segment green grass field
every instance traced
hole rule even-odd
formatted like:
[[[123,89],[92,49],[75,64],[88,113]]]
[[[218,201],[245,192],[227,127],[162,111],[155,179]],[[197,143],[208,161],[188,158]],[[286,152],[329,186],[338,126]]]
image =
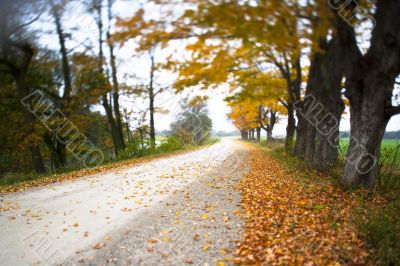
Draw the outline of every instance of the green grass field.
[[[390,139],[384,139],[382,140],[381,149],[381,160],[384,160],[384,164],[390,164],[395,160],[396,164],[400,165],[400,140]],[[340,141],[340,153],[341,157],[343,157],[347,151],[347,150],[349,143],[349,138],[341,138]],[[396,153],[397,150],[397,155]]]

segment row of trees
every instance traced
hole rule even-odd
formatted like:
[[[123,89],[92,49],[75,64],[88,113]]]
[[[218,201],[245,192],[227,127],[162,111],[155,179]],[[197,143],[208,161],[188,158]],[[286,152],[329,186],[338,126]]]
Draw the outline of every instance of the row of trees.
[[[249,131],[272,128],[278,114],[287,116],[286,149],[319,170],[326,170],[338,163],[339,124],[347,103],[349,107],[351,120],[351,139],[345,162],[341,181],[345,184],[373,188],[379,172],[380,144],[387,124],[391,117],[400,113],[400,107],[394,104],[394,89],[400,70],[400,1],[388,0],[372,2],[355,0],[349,1],[336,0],[290,1],[273,0],[247,1],[228,0],[222,1],[187,1],[156,1],[162,5],[178,5],[184,10],[179,19],[173,21],[163,20],[150,22],[144,37],[148,44],[157,41],[168,45],[172,40],[183,39],[187,44],[186,49],[191,56],[182,60],[174,61],[173,67],[180,75],[174,86],[179,91],[189,87],[209,89],[227,83],[231,86],[233,96],[228,99],[232,109],[230,116],[245,138]]]
[[[67,49],[66,39],[72,37],[65,32],[62,16],[67,3],[14,1],[2,1],[1,42],[1,58],[2,92],[14,101],[4,100],[18,109],[19,125],[24,127],[22,138],[33,159],[36,171],[44,172],[39,140],[48,140],[49,150],[60,166],[65,163],[66,150],[62,142],[54,139],[53,133],[38,129],[33,116],[18,102],[31,91],[38,88],[43,89],[73,122],[96,115],[91,106],[99,104],[103,106],[116,157],[126,144],[129,126],[124,129],[119,100],[121,91],[128,86],[119,81],[115,56],[116,45],[122,45],[132,40],[138,43],[136,53],[149,53],[151,64],[149,82],[130,91],[148,94],[150,118],[149,132],[151,141],[155,142],[154,115],[154,99],[164,88],[155,84],[155,71],[160,68],[179,73],[174,85],[176,93],[191,87],[199,89],[217,89],[228,83],[231,89],[231,96],[227,99],[233,111],[229,115],[245,137],[265,129],[270,137],[274,125],[279,118],[286,116],[286,149],[319,170],[326,170],[337,164],[339,125],[346,103],[349,107],[351,120],[351,138],[342,176],[342,183],[373,188],[379,172],[379,146],[387,124],[391,117],[400,113],[400,107],[394,104],[394,89],[400,70],[400,37],[399,0],[389,0],[373,2],[334,0],[292,1],[270,0],[178,1],[164,0],[150,1],[153,6],[159,5],[167,13],[151,19],[141,8],[129,18],[116,18],[117,32],[111,32],[114,19],[111,0],[93,0],[83,7],[94,20],[97,32],[94,52],[83,51],[75,52]],[[52,17],[60,48],[58,52],[45,50],[34,44],[35,37],[29,25],[36,21],[41,13]],[[175,45],[178,40],[186,46],[184,56],[171,55],[167,64],[156,64],[154,51]],[[2,136],[2,147],[7,146],[8,140]],[[16,87],[15,93],[7,93],[11,87]],[[2,116],[3,126],[7,126],[7,119]]]

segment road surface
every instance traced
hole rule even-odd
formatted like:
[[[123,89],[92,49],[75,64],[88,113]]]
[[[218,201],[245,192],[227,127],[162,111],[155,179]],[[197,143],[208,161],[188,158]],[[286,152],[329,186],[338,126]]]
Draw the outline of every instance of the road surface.
[[[70,181],[30,189],[19,193],[7,195],[3,198],[1,204],[11,209],[0,213],[0,265],[151,265],[203,265],[207,263],[211,266],[229,256],[234,251],[235,241],[240,240],[244,221],[238,216],[240,196],[235,187],[243,175],[249,170],[246,163],[247,151],[238,141],[227,138],[212,146],[184,154],[154,160],[127,168],[116,169]]]

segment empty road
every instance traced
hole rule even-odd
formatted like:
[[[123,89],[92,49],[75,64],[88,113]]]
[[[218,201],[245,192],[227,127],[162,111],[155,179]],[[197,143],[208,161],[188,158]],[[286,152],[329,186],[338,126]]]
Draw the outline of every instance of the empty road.
[[[249,170],[246,161],[248,153],[244,146],[231,138],[227,138],[212,146],[183,154],[160,159],[156,159],[127,168],[115,169],[74,180],[31,189],[21,192],[4,196],[0,205],[9,209],[0,213],[0,265],[124,265],[202,265],[208,263],[212,265],[227,258],[234,249],[235,241],[240,240],[243,222],[239,215],[240,194],[234,189],[241,177]]]

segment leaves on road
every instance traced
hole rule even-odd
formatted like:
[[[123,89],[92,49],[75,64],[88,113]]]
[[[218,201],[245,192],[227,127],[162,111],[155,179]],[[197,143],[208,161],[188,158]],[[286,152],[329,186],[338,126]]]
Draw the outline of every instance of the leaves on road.
[[[243,239],[237,246],[235,263],[248,265],[261,264],[298,265],[325,265],[352,264],[364,264],[368,253],[364,248],[355,228],[350,224],[350,215],[356,203],[355,196],[339,189],[328,182],[302,181],[298,180],[283,166],[273,158],[258,149],[251,149],[251,172],[244,177],[239,186],[243,198],[241,204],[245,212],[243,216],[246,220],[246,228]]]
[[[167,154],[161,154],[147,157],[143,158],[137,158],[114,163],[105,165],[92,169],[84,169],[79,171],[75,171],[65,174],[49,176],[36,179],[21,183],[10,185],[6,185],[0,186],[0,196],[5,195],[16,192],[23,191],[29,188],[39,186],[44,186],[52,184],[69,180],[73,180],[90,175],[107,172],[111,170],[119,170],[156,159],[164,158],[186,153],[194,150],[201,147],[195,147],[181,151],[172,152]],[[0,208],[0,212],[3,211],[8,210],[11,208],[6,208],[2,206]]]

